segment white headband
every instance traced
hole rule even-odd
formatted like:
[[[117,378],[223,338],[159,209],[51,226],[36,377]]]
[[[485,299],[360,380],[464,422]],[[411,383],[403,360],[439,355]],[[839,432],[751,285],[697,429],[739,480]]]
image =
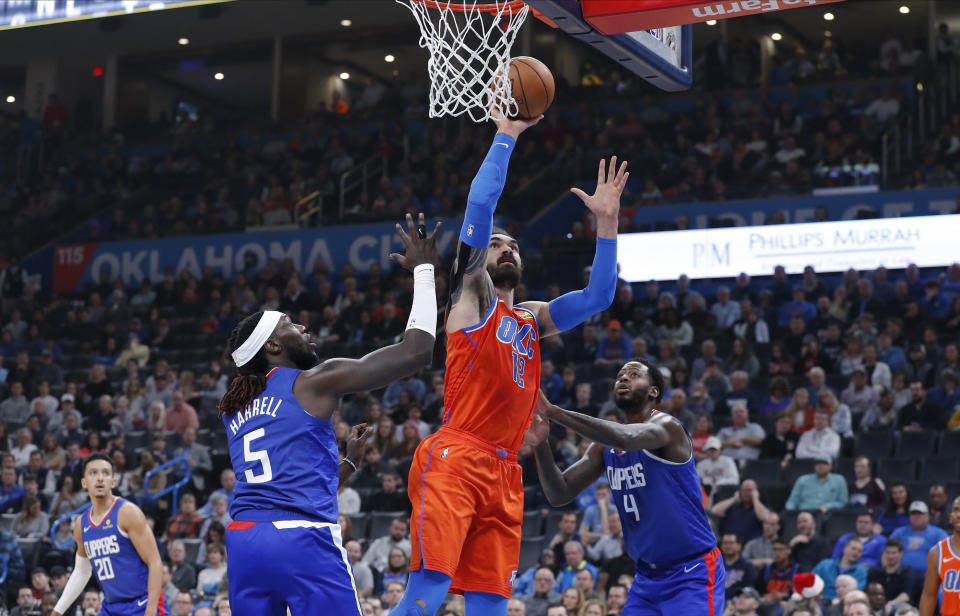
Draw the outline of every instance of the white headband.
[[[256,354],[270,337],[279,321],[285,314],[277,311],[264,311],[262,316],[251,335],[232,353],[232,357],[236,366],[239,367],[249,362]]]

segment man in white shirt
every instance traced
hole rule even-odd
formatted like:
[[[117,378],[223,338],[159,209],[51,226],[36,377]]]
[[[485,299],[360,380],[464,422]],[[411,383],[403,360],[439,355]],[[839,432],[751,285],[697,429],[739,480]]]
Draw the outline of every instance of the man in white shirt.
[[[39,383],[37,396],[31,402],[30,407],[33,412],[38,401],[42,402],[44,406],[44,412],[41,418],[41,423],[44,424],[52,417],[59,407],[59,400],[50,394],[50,386],[49,382],[44,380]]]
[[[22,428],[17,432],[16,445],[10,449],[10,453],[14,456],[16,468],[23,468],[27,466],[29,462],[30,454],[39,449],[36,445],[32,443],[32,434],[28,428]]]
[[[748,421],[749,416],[747,408],[741,404],[736,404],[731,411],[732,425],[721,429],[716,436],[721,440],[725,454],[736,461],[754,460],[758,458],[760,452],[759,447],[765,437],[765,431],[758,424]]]
[[[739,473],[735,463],[731,457],[721,454],[722,444],[719,438],[714,436],[707,439],[704,449],[708,457],[697,463],[697,471],[702,483],[713,488],[722,485],[739,485]]]
[[[796,449],[796,459],[815,459],[822,456],[835,460],[839,455],[841,444],[840,436],[830,426],[830,413],[823,409],[818,409],[814,415],[814,428],[800,436]]]

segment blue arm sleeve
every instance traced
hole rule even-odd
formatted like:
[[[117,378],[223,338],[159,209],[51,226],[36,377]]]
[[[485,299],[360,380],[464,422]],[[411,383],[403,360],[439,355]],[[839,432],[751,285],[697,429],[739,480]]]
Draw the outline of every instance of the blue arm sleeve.
[[[460,234],[460,240],[471,247],[483,249],[489,245],[493,222],[493,216],[497,202],[505,184],[509,159],[515,145],[514,139],[508,135],[497,134],[486,157],[471,184],[462,228]]]
[[[608,308],[614,299],[617,279],[617,239],[598,238],[590,279],[586,288],[565,294],[551,301],[548,306],[550,316],[557,328],[561,331],[572,329],[592,316]]]

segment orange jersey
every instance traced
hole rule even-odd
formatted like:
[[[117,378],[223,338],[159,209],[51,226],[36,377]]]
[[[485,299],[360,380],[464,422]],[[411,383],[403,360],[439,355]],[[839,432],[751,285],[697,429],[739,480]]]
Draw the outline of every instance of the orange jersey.
[[[941,581],[940,594],[942,594],[940,612],[943,616],[960,616],[960,556],[951,544],[951,536],[937,543],[938,557],[938,573]]]
[[[533,312],[521,306],[508,307],[499,297],[479,324],[448,334],[446,358],[444,426],[470,434],[481,440],[515,453],[522,444],[539,394],[540,374],[539,332],[537,318]]]

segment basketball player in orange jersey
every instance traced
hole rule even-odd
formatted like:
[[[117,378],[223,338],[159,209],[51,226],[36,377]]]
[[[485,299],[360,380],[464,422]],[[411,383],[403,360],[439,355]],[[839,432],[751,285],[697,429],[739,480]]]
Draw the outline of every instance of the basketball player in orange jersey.
[[[934,616],[939,602],[941,616],[960,616],[960,496],[953,501],[950,519],[954,531],[951,536],[938,542],[928,553],[927,568],[921,601],[919,606],[920,616]]]
[[[405,594],[390,616],[422,616],[434,614],[449,592],[464,593],[467,616],[504,616],[518,565],[523,511],[523,487],[516,453],[524,439],[539,392],[540,370],[539,339],[574,327],[611,304],[616,286],[616,241],[620,196],[627,180],[626,162],[617,169],[615,159],[600,162],[597,190],[593,196],[572,188],[597,218],[597,246],[590,281],[585,289],[569,293],[550,302],[527,302],[514,306],[514,290],[521,280],[522,266],[517,240],[492,225],[493,212],[504,185],[508,160],[519,134],[538,122],[495,117],[498,130],[489,152],[472,183],[450,284],[451,294],[445,325],[448,338],[442,427],[418,446],[409,474],[408,491],[412,504],[410,577]]]

